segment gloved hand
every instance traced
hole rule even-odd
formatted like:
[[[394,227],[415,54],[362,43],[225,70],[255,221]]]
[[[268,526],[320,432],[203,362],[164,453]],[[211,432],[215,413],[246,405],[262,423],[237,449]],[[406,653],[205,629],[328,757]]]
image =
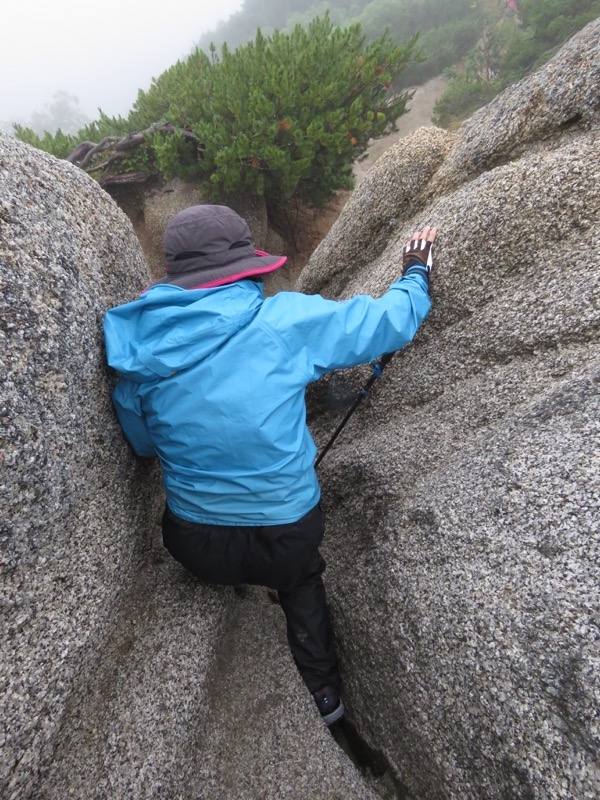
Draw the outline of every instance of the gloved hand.
[[[425,226],[422,231],[415,232],[404,247],[402,265],[402,276],[416,272],[424,275],[429,285],[433,264],[433,257],[434,241],[437,234],[437,230],[429,226]]]

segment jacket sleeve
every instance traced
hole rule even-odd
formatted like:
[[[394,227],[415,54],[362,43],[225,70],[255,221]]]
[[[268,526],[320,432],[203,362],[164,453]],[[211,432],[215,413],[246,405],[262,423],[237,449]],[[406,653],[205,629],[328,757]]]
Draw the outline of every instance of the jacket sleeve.
[[[342,302],[325,299],[317,295],[303,295],[289,292],[287,310],[283,302],[280,312],[282,316],[277,327],[278,333],[292,356],[308,375],[310,380],[315,380],[327,372],[372,361],[385,353],[397,351],[410,343],[430,309],[427,279],[420,273],[408,275],[396,281],[381,298],[376,298],[366,295],[359,295]]]
[[[122,377],[114,388],[113,401],[118,418],[125,435],[137,456],[150,457],[157,455],[142,409],[142,406],[137,384]]]

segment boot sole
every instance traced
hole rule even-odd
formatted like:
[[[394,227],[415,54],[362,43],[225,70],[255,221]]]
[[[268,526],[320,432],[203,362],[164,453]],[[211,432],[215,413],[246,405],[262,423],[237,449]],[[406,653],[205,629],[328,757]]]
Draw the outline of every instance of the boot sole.
[[[323,721],[327,724],[328,727],[341,719],[345,714],[345,707],[343,701],[340,699],[338,706],[332,711],[322,717]]]

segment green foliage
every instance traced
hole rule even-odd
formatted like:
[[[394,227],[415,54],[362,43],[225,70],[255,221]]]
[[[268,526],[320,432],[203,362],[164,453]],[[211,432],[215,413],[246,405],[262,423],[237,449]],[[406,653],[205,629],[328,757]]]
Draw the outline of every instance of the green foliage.
[[[380,0],[333,0],[327,3],[322,0],[281,0],[276,5],[264,0],[245,0],[241,10],[215,32],[198,43],[202,47],[212,40],[234,44],[246,41],[253,36],[256,27],[268,25],[289,30],[291,24],[296,22],[306,25],[328,5],[334,22],[338,24],[361,23],[367,39],[378,37],[387,25],[393,39],[401,41],[413,33],[420,31],[420,51],[426,59],[421,62],[414,60],[394,85],[398,88],[417,85],[463,59],[476,44],[484,31],[504,19],[506,32],[510,29],[512,40],[500,44],[497,57],[487,59],[488,65],[499,72],[493,79],[500,87],[519,79],[528,71],[536,68],[554,53],[557,47],[591,20],[600,15],[600,0],[517,0],[518,17],[505,16],[505,0]]]
[[[473,15],[470,0],[446,0],[442,3],[437,0],[373,0],[364,7],[356,21],[362,25],[367,38],[374,38],[387,27],[394,37],[403,37],[416,32],[439,28],[447,23],[468,15]]]
[[[600,0],[520,0],[519,8],[523,23],[523,35],[515,40],[506,51],[502,66],[502,75],[505,85],[520,78],[526,73],[537,68],[554,54],[555,50],[576,32],[592,20],[600,16]]]
[[[320,205],[337,187],[352,186],[352,163],[365,151],[369,140],[393,130],[409,96],[405,91],[455,64],[448,89],[436,106],[434,120],[443,126],[464,118],[506,86],[546,60],[564,40],[600,14],[600,0],[517,0],[518,16],[504,16],[505,0],[277,0],[245,0],[240,11],[219,26],[213,39],[241,47],[223,46],[219,53],[206,37],[203,45],[160,75],[145,92],[141,90],[128,118],[110,117],[100,111],[98,120],[80,127],[76,135],[64,125],[53,134],[15,125],[17,137],[63,158],[79,144],[146,131],[145,144],[111,160],[110,171],[146,171],[204,179],[215,195],[239,191],[261,193],[273,204],[295,197]],[[75,112],[76,99],[62,93],[55,110]],[[168,122],[180,132],[147,132],[157,122]],[[111,159],[110,149],[98,155],[98,163]]]
[[[436,124],[445,126],[469,116],[478,108],[488,102],[500,91],[513,82],[519,80],[528,72],[537,68],[555,53],[557,48],[590,21],[600,15],[600,0],[517,0],[518,17],[497,17],[497,0],[479,0],[486,25],[482,36],[478,43],[466,56],[462,70],[453,72],[448,88],[436,104],[433,118]]]
[[[15,124],[14,127],[15,136],[22,141],[54,155],[59,158],[66,158],[72,151],[79,140],[76,136],[65,134],[59,128],[53,135],[47,131],[41,136],[30,128]]]
[[[297,23],[306,28],[313,18],[324,15],[328,9],[333,24],[346,26],[357,23],[361,25],[367,41],[377,39],[386,28],[393,40],[402,41],[419,32],[419,39],[421,58],[414,58],[400,78],[393,82],[396,90],[417,85],[440,73],[463,57],[479,38],[483,28],[481,8],[474,9],[474,0],[363,0],[284,0],[276,4],[255,0],[246,0],[241,10],[211,33],[199,40],[198,46],[208,51],[209,42],[214,41],[234,45],[246,42],[255,35],[256,26],[271,31],[279,29],[290,33]],[[492,0],[497,4],[503,0]]]
[[[434,124],[442,127],[446,127],[456,120],[464,119],[470,116],[473,112],[493,99],[499,89],[496,83],[487,81],[481,78],[473,78],[464,74],[453,78],[446,90],[436,103],[434,108],[433,119]]]
[[[267,38],[259,30],[254,41],[232,52],[224,45],[220,57],[197,50],[184,64],[179,64],[160,77],[146,94],[141,91],[132,116],[145,124],[160,111],[164,118],[177,126],[189,128],[203,145],[203,155],[196,163],[196,172],[211,183],[216,195],[239,191],[263,194],[272,203],[295,197],[319,205],[337,188],[350,184],[353,161],[365,151],[370,138],[377,138],[394,129],[396,119],[404,112],[407,95],[389,96],[391,83],[407,64],[414,48],[414,39],[403,46],[395,45],[387,33],[367,45],[358,24],[340,30],[326,17],[313,20],[307,29],[298,26],[289,34],[278,32]],[[160,169],[166,174],[179,174],[183,162],[188,176],[192,167],[185,140],[170,135],[155,149]]]
[[[54,134],[46,130],[41,136],[31,128],[17,124],[13,125],[16,138],[54,155],[60,158],[66,158],[75,148],[80,143],[86,141],[98,142],[106,136],[123,136],[134,131],[129,122],[121,118],[110,118],[101,111],[99,119],[84,126],[75,133],[65,133],[59,128]]]
[[[157,171],[168,177],[177,176],[185,180],[191,180],[199,174],[198,163],[198,153],[192,142],[185,138],[181,130],[167,135],[156,133],[150,139],[149,146]]]
[[[210,66],[208,56],[201,51],[196,50],[186,61],[179,61],[153,80],[151,86],[148,91],[139,90],[137,99],[128,118],[128,122],[132,130],[143,130],[159,120],[173,120],[173,115],[169,115],[170,107],[182,109],[181,117],[187,123],[187,114],[185,110],[186,96],[194,90],[195,83],[203,80]]]
[[[520,0],[519,7],[524,25],[535,29],[537,39],[548,47],[553,47],[561,43],[588,22],[600,15],[600,2],[596,0]]]
[[[348,8],[332,7],[332,3],[324,1],[311,5],[303,11],[293,10],[286,19],[285,24],[282,30],[289,33],[298,25],[306,28],[315,17],[321,17],[329,13],[331,20],[335,25],[342,26],[351,24],[352,20],[352,15],[348,13]]]
[[[110,161],[110,170],[119,172],[151,169],[166,176],[203,177],[216,196],[239,191],[264,195],[270,204],[284,202],[294,196],[319,206],[338,188],[352,185],[352,164],[366,149],[369,141],[395,129],[395,121],[404,112],[409,93],[391,93],[392,84],[414,57],[416,35],[399,47],[386,32],[367,44],[359,24],[336,28],[328,16],[312,19],[307,29],[297,25],[290,33],[276,32],[267,37],[258,31],[253,41],[232,51],[225,45],[219,55],[213,47],[209,54],[199,49],[157,77],[147,91],[140,91],[128,119],[112,118],[100,112],[99,118],[71,137],[61,133],[40,137],[26,128],[17,129],[17,136],[64,158],[82,141],[98,142],[109,136],[120,137],[147,129],[158,122],[168,122],[181,133],[154,132],[137,152],[128,151],[126,157],[110,158],[110,149],[98,155],[98,162]],[[199,147],[183,131],[196,137]]]
[[[132,133],[136,130],[130,121],[121,117],[110,117],[99,109],[99,118],[95,121],[85,126],[78,131],[76,137],[77,141],[93,141],[97,142],[108,136],[123,136]]]
[[[147,143],[120,155],[118,161],[110,164],[110,173],[113,174],[135,173],[142,172],[147,174],[156,172],[156,161],[153,148]],[[93,177],[98,179],[105,174],[105,169],[102,162],[114,156],[114,151],[108,150],[97,155],[88,170]]]
[[[474,46],[481,35],[482,27],[480,18],[475,13],[471,15],[445,23],[439,27],[430,29],[421,34],[419,38],[419,50],[423,55],[423,61],[411,63],[400,77],[399,87],[403,87],[419,85],[425,81],[440,74],[446,69],[457,63]]]

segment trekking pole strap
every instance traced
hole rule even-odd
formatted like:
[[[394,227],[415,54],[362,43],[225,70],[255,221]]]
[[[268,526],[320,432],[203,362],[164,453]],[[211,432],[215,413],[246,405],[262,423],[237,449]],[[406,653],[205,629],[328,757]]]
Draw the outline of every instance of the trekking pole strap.
[[[329,441],[318,456],[315,462],[315,468],[317,468],[324,457],[334,443],[352,415],[358,406],[367,395],[369,390],[373,384],[382,374],[385,368],[394,355],[394,352],[383,355],[373,366],[372,374],[368,381],[361,388],[357,397],[334,432]]]

